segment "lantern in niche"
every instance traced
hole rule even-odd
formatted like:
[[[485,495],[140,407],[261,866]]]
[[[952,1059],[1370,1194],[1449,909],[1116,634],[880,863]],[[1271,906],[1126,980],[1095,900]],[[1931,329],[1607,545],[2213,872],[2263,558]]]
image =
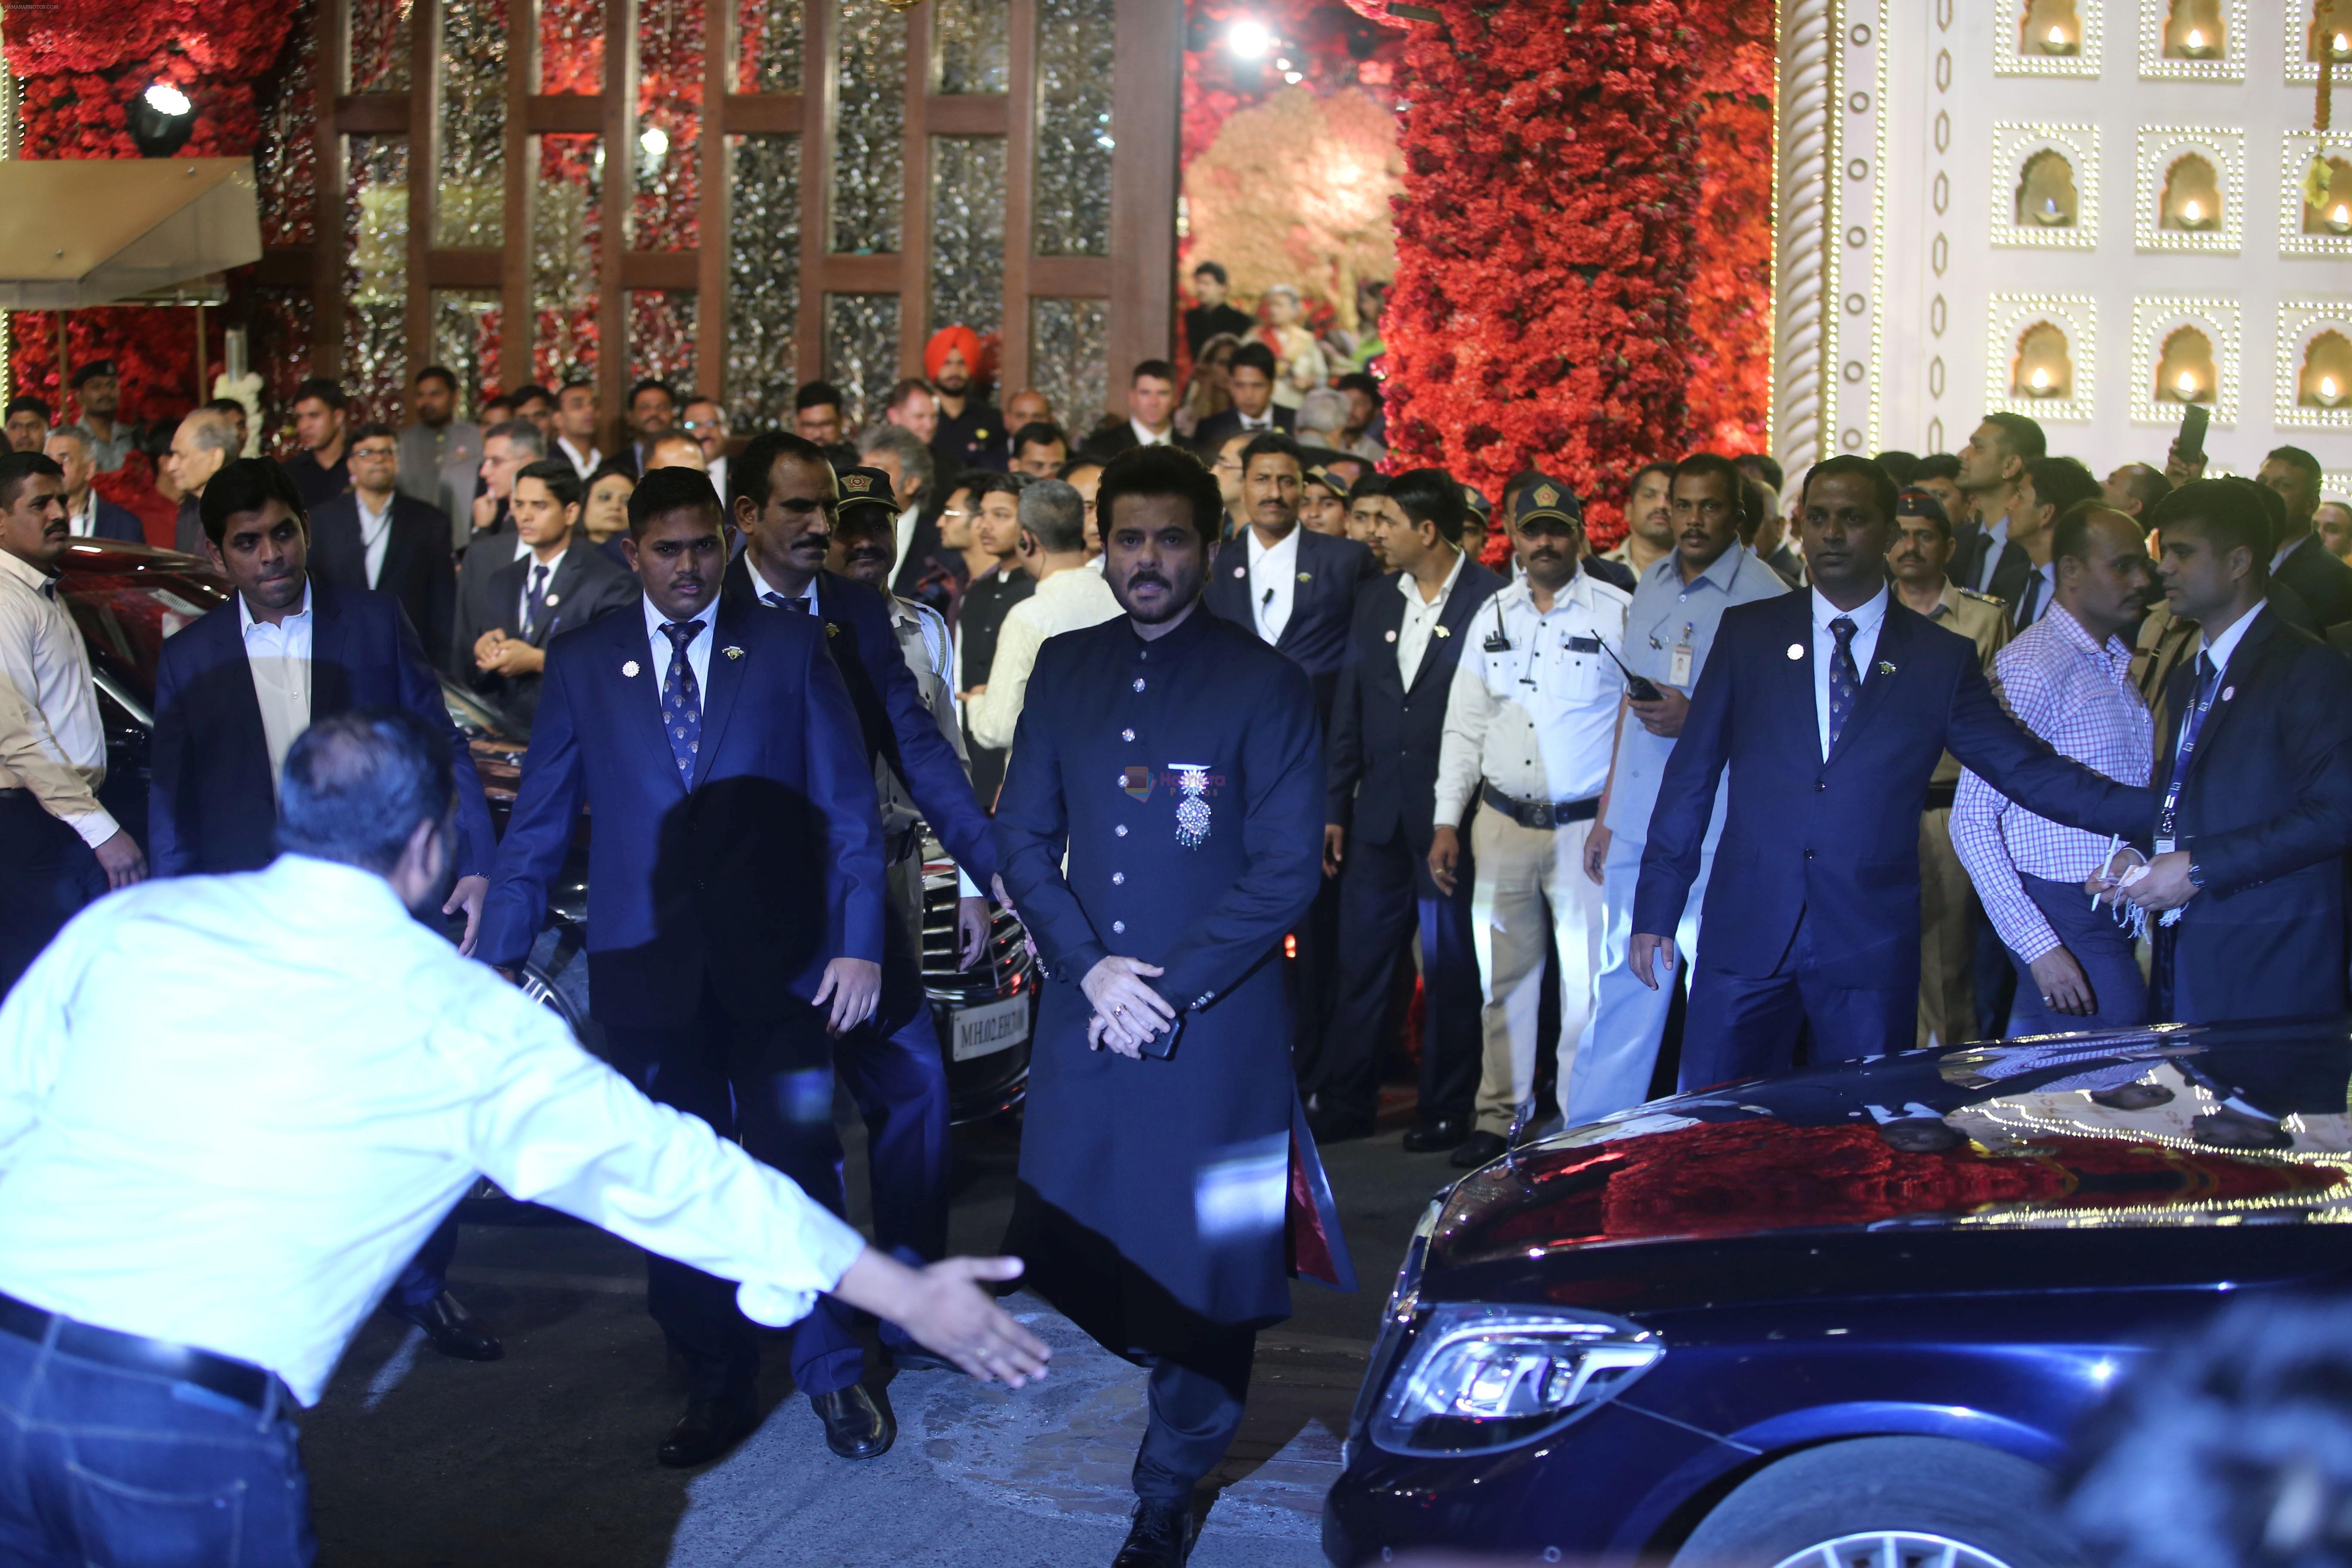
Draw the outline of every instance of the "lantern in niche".
[[[2305,347],[2298,382],[2297,402],[2300,405],[2327,409],[2341,408],[2352,395],[2352,342],[2337,330],[2330,329],[2317,332]]]
[[[2168,169],[2158,204],[2159,227],[2200,233],[2217,228],[2221,221],[2221,197],[2213,163],[2201,154],[2192,153],[2182,155]]]
[[[2328,174],[2327,187],[2320,202],[2303,202],[2301,232],[2313,235],[2343,236],[2352,234],[2352,162],[2339,155],[2326,159]]]
[[[2200,328],[2183,324],[2165,338],[2155,371],[2155,399],[2159,402],[2210,405],[2216,400],[2219,379],[2210,339]]]
[[[2073,57],[2080,52],[2084,34],[2075,0],[2029,0],[2022,12],[2019,45],[2020,56]]]
[[[2229,43],[2223,25],[2220,0],[2171,0],[2163,32],[2163,53],[2167,58],[2200,60],[2225,58]]]
[[[2320,62],[2325,49],[2326,58],[2340,67],[2352,62],[2352,5],[2344,0],[2314,0],[2312,20],[2306,30],[2305,60],[2315,65]]]
[[[2062,153],[2046,147],[2027,159],[2016,194],[2014,221],[2018,226],[2066,227],[2075,224],[2079,203],[2071,163]]]
[[[2073,368],[2067,338],[2060,328],[2045,320],[2033,322],[2021,334],[2011,365],[2010,391],[2012,396],[2043,399],[2064,399],[2073,395]]]

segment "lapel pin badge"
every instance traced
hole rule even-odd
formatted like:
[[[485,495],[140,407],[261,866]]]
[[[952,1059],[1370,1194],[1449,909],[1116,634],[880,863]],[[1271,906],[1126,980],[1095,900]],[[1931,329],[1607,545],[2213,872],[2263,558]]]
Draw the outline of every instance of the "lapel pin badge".
[[[1802,659],[1804,651],[1801,644],[1792,643],[1787,647],[1787,657],[1790,661]]]
[[[734,646],[730,645],[722,650],[725,656],[730,659],[739,659],[743,657],[744,651],[740,646]]]
[[[1390,630],[1384,634],[1385,640],[1390,643],[1396,643],[1399,639],[1399,633],[1394,630]]]
[[[825,626],[826,634],[828,637],[836,637],[839,634],[839,626],[838,623],[828,621]],[[740,653],[740,649],[735,651]]]
[[[1446,638],[1451,637],[1450,629],[1442,625],[1433,627],[1433,636],[1442,638]]]
[[[1247,574],[1247,570],[1245,566],[1236,566],[1234,570],[1233,574],[1236,579],[1245,578]]]
[[[1312,581],[1312,574],[1305,572],[1301,572],[1297,574],[1297,580],[1301,583],[1307,583]]]
[[[1893,663],[1882,660],[1878,664],[1878,669],[1881,674],[1889,675],[1895,673],[1895,667]]]
[[[543,603],[550,607],[555,606],[560,601],[559,595],[552,593],[547,593],[543,598]]]
[[[634,678],[638,674],[640,667],[636,661],[630,660],[624,663],[621,671],[625,678]]]
[[[2221,694],[2221,700],[2227,702],[2234,697],[2234,685],[2224,689]]]

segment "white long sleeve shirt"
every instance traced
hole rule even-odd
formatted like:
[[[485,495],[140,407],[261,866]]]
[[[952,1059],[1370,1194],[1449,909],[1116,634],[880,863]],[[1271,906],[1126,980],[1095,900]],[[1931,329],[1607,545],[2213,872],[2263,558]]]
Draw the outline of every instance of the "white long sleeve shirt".
[[[1100,624],[1123,612],[1103,576],[1075,568],[1058,571],[1040,582],[1034,595],[1011,607],[1002,625],[985,687],[966,700],[966,717],[975,742],[984,747],[1002,749],[1012,745],[1025,697],[1025,689],[1043,642],[1051,637]]]
[[[1631,595],[1580,571],[1554,598],[1550,613],[1539,616],[1525,579],[1511,583],[1481,607],[1462,634],[1475,640],[1464,648],[1450,688],[1440,755],[1433,821],[1457,824],[1484,779],[1503,794],[1529,802],[1569,802],[1596,797],[1606,784],[1623,679],[1599,640],[1615,648],[1622,640]]]
[[[68,825],[93,848],[114,837],[120,826],[94,796],[106,775],[105,740],[87,647],[45,573],[5,550],[0,550],[0,679],[13,687],[20,701],[15,711],[26,732],[0,747],[0,753],[44,755],[62,770],[14,770],[0,762],[0,786],[31,789],[45,810]]]
[[[753,1321],[779,1326],[802,1317],[860,1255],[858,1234],[698,1120],[653,1103],[579,1046],[561,1021],[411,916],[383,878],[347,865],[288,855],[259,872],[149,882],[102,900],[71,922],[0,1006],[0,1291],[89,1323],[201,1348],[274,1370],[304,1405],[315,1404],[350,1336],[478,1171],[519,1198],[548,1204],[638,1244],[741,1284],[737,1301]]]

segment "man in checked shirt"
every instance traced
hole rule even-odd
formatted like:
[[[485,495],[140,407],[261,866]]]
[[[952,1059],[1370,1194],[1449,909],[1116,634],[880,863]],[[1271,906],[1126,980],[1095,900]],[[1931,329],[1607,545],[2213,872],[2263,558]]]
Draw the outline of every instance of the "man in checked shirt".
[[[2021,978],[2007,1034],[2136,1026],[2144,1021],[2147,998],[2130,936],[2105,910],[2094,910],[2083,891],[2084,879],[2107,864],[2111,845],[2099,835],[2057,825],[2005,798],[1972,771],[1961,772],[1950,823],[1952,843]],[[2125,784],[2146,785],[2151,773],[2151,717],[2131,677],[2131,632],[2144,607],[2146,544],[2139,522],[2095,500],[2069,507],[2053,531],[2053,609],[2015,637],[1995,658],[1995,685],[2015,719],[2061,753]]]

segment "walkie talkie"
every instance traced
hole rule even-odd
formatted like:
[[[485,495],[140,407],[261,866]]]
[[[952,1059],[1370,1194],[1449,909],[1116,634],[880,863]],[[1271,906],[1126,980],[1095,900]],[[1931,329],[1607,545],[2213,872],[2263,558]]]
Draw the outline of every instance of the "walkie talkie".
[[[1604,640],[1596,637],[1596,641],[1625,677],[1629,694],[1633,700],[1653,702],[1662,700],[1663,693],[1654,684],[1627,668]]]

